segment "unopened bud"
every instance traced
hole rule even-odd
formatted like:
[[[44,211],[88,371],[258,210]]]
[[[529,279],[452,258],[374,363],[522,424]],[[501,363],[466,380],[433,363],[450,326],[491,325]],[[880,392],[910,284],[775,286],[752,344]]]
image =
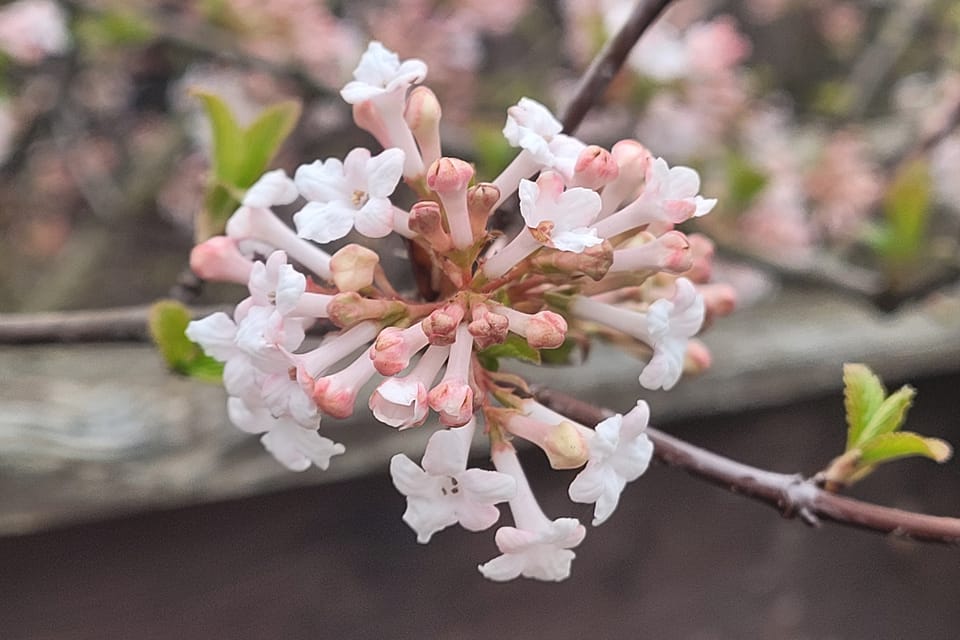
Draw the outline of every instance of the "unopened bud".
[[[712,357],[708,347],[702,341],[695,339],[689,339],[687,346],[683,368],[685,374],[693,375],[701,373],[709,369],[712,363]]]
[[[376,268],[379,263],[379,258],[378,254],[367,248],[357,244],[350,244],[343,247],[332,256],[330,264],[333,280],[338,289],[343,292],[358,291],[372,285]]]
[[[589,449],[583,437],[574,424],[568,421],[564,421],[552,428],[543,442],[543,448],[550,462],[551,467],[555,469],[572,469],[581,467],[586,463],[589,457]]]
[[[454,427],[463,426],[472,418],[474,411],[473,401],[474,393],[469,384],[459,380],[447,380],[441,382],[428,393],[428,401],[431,407],[438,413],[440,422],[445,426]]]
[[[225,236],[215,236],[195,246],[190,255],[190,269],[202,280],[229,282],[240,284],[246,284],[249,280],[253,266],[253,262],[241,254],[234,240]]]
[[[473,166],[466,162],[457,158],[441,157],[430,166],[426,174],[426,185],[438,195],[442,203],[453,244],[457,249],[463,249],[472,245],[474,241],[466,200],[467,187],[475,172]]]
[[[440,104],[435,94],[427,87],[422,85],[413,89],[408,96],[404,117],[419,147],[425,165],[429,166],[441,156],[439,125],[442,114]]]
[[[379,333],[369,353],[375,367],[380,374],[387,376],[392,376],[398,374],[408,366],[411,358],[414,354],[427,345],[427,338],[418,323],[407,329],[401,329],[397,327],[387,327]]]
[[[442,254],[448,252],[452,247],[452,241],[449,235],[442,227],[442,214],[439,204],[434,201],[422,201],[413,205],[410,212],[409,225],[411,231],[419,234],[425,238],[435,252]]]
[[[658,237],[645,232],[638,234],[637,238],[642,241],[637,245],[615,251],[611,271],[616,272],[630,271],[635,272],[643,272],[648,271],[657,272],[662,271],[674,274],[680,274],[690,269],[693,263],[688,239],[683,233],[676,231],[669,231]]]
[[[509,321],[507,317],[491,311],[486,305],[481,304],[473,307],[471,313],[473,320],[468,326],[468,330],[473,337],[478,349],[485,349],[490,346],[503,343],[507,337],[509,329]]]
[[[575,186],[598,190],[616,179],[619,174],[619,168],[617,163],[610,152],[596,145],[589,145],[581,151],[574,168],[573,182]]]
[[[706,236],[699,233],[695,233],[688,236],[688,240],[690,244],[690,251],[692,259],[692,266],[683,275],[695,283],[704,283],[710,280],[712,273],[715,251],[715,244]]]
[[[488,220],[494,211],[500,196],[500,190],[492,183],[479,183],[467,190],[467,205],[472,230],[474,237],[482,237],[486,230]]]
[[[529,345],[536,349],[552,349],[560,347],[565,340],[568,327],[566,320],[560,315],[552,311],[545,310],[532,315],[527,322],[526,329],[526,338]]]
[[[605,240],[600,244],[587,248],[581,253],[565,251],[542,251],[533,258],[532,263],[534,267],[545,273],[561,273],[571,275],[583,274],[596,281],[602,279],[610,269],[613,263],[614,249],[609,240]]]
[[[464,317],[465,313],[463,306],[459,304],[450,304],[435,310],[422,321],[421,326],[431,345],[444,346],[453,344],[456,339],[457,329]]]
[[[327,312],[330,319],[336,326],[343,328],[350,327],[364,320],[383,320],[387,318],[400,318],[406,311],[406,304],[396,300],[382,300],[365,298],[355,292],[344,292],[334,296],[327,306]]]

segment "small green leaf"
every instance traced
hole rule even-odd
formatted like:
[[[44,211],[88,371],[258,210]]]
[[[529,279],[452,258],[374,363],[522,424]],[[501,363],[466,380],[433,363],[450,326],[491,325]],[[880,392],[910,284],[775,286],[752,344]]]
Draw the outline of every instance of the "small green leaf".
[[[529,346],[525,339],[518,335],[514,334],[509,334],[507,340],[503,343],[491,346],[477,353],[484,367],[494,371],[498,370],[498,362],[499,358],[511,358],[539,365],[541,362],[540,351]],[[496,363],[494,367],[489,367],[484,363],[490,363],[491,358],[495,364]]]
[[[861,446],[860,464],[873,465],[905,457],[920,456],[931,459],[942,464],[952,456],[952,450],[949,444],[940,439],[924,437],[918,434],[910,432],[896,432],[876,436]]]
[[[885,196],[883,204],[884,221],[867,239],[882,256],[895,265],[911,261],[918,256],[923,246],[931,204],[932,183],[928,163],[923,159],[918,159],[907,164],[898,171]]]
[[[843,368],[844,394],[848,430],[846,450],[854,448],[861,440],[861,435],[874,413],[883,402],[886,392],[880,380],[866,365],[857,363],[846,363]]]
[[[906,418],[906,414],[915,395],[915,390],[911,387],[906,385],[885,399],[873,414],[860,435],[859,442],[862,444],[877,436],[894,432],[900,429]]]
[[[170,369],[179,373],[207,381],[220,381],[222,377],[223,364],[206,355],[201,348],[184,335],[191,318],[190,311],[181,303],[171,300],[162,300],[155,303],[150,310],[148,324],[151,337]]]
[[[768,176],[752,164],[743,156],[739,154],[729,154],[726,161],[727,178],[729,183],[728,202],[724,205],[733,211],[744,211],[754,199],[763,189],[769,181]]]
[[[194,95],[201,100],[211,125],[213,150],[213,169],[204,202],[204,209],[198,217],[196,223],[196,242],[201,241],[222,232],[225,222],[239,205],[244,191],[248,188],[263,174],[278,151],[295,126],[301,111],[298,101],[284,101],[266,108],[248,128],[241,127],[225,102],[214,94],[195,90]]]
[[[263,111],[244,133],[244,145],[245,153],[241,158],[233,184],[245,188],[253,184],[266,170],[272,160],[294,128],[301,114],[301,104],[294,99],[273,104]]]
[[[579,343],[577,340],[568,338],[558,348],[552,349],[544,349],[540,350],[540,355],[543,363],[551,365],[566,365],[571,363],[573,353]]]

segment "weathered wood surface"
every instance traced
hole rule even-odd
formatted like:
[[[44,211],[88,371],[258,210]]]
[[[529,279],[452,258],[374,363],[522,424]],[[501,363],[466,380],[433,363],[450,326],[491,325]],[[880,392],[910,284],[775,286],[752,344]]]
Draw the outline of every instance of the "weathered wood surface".
[[[239,432],[226,421],[223,389],[167,375],[154,351],[144,345],[8,347],[0,350],[0,533],[28,532],[71,520],[248,495],[287,486],[334,481],[385,469],[390,455],[401,450],[420,456],[428,430],[399,433],[373,421],[364,409],[350,422],[324,421],[329,436],[346,444],[348,453],[335,459],[329,471],[288,472],[263,453],[256,439]],[[698,379],[686,380],[670,393],[642,393],[652,404],[655,422],[773,404],[838,388],[843,361],[866,361],[892,381],[928,373],[960,370],[960,313],[950,307],[914,309],[888,317],[829,293],[790,290],[721,322],[706,336],[714,354],[714,370]],[[597,345],[584,367],[530,371],[531,378],[617,409],[628,409],[642,392],[637,381],[640,364],[617,350]]]

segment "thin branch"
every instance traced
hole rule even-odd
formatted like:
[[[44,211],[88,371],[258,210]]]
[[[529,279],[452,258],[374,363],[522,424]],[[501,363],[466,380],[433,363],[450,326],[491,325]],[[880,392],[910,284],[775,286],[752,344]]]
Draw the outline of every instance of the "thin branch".
[[[0,314],[0,344],[16,345],[46,343],[145,341],[149,335],[147,326],[151,305],[145,305],[101,310],[35,313]],[[224,309],[218,306],[214,307],[207,306],[190,309],[194,317],[200,317]]]
[[[572,99],[562,114],[561,120],[564,132],[571,133],[579,126],[589,111],[601,97],[624,63],[631,50],[641,36],[663,12],[672,0],[639,0],[627,20],[616,35],[606,43],[579,81]]]
[[[700,448],[653,428],[647,428],[647,434],[654,445],[654,457],[669,466],[680,468],[692,475],[724,488],[733,493],[746,496],[777,508],[785,518],[798,517],[808,525],[818,526],[822,519],[847,526],[929,542],[960,545],[960,519],[927,515],[881,506],[830,493],[820,488],[811,480],[801,476],[772,472],[741,463]],[[580,422],[593,425],[614,413],[609,410],[600,408],[556,391],[544,388],[534,388],[534,395],[537,400],[554,410]]]

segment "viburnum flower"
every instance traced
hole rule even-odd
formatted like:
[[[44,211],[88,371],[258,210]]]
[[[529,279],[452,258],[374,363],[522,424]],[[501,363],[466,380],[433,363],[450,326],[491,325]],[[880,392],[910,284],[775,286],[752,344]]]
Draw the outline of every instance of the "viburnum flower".
[[[569,549],[579,546],[585,535],[585,529],[575,518],[559,518],[551,521],[542,511],[534,496],[514,450],[507,444],[494,449],[492,457],[497,470],[513,478],[516,482],[516,495],[509,502],[516,527],[502,527],[496,532],[495,540],[501,555],[477,567],[484,576],[495,581],[506,581],[522,576],[548,581],[559,581],[568,578],[575,553]]]
[[[576,477],[569,487],[569,496],[574,502],[595,503],[593,526],[598,526],[608,519],[617,506],[622,491],[627,483],[635,480],[646,471],[653,453],[653,446],[645,432],[649,417],[649,408],[646,402],[640,400],[635,408],[625,415],[618,414],[604,420],[595,427],[593,436],[588,442],[590,457],[585,467]]]
[[[517,490],[514,478],[504,473],[466,467],[470,446],[476,424],[472,421],[462,427],[438,431],[431,436],[422,459],[422,468],[401,453],[391,459],[390,472],[397,489],[407,497],[407,508],[402,518],[417,534],[418,543],[427,543],[434,533],[456,523],[471,531],[479,531],[489,528],[499,519],[500,512],[494,505],[512,498]]]
[[[548,518],[539,506],[511,443],[523,439],[555,469],[578,470],[568,492],[572,501],[594,504],[594,526],[611,517],[625,485],[644,473],[653,449],[645,433],[649,410],[645,402],[592,428],[534,401],[528,381],[506,370],[509,359],[562,361],[593,336],[610,337],[650,358],[638,376],[643,387],[671,389],[687,365],[689,373],[705,370],[712,358],[704,345],[694,340],[708,311],[715,317],[731,311],[730,288],[710,282],[712,244],[671,228],[686,219],[708,213],[715,201],[699,196],[700,180],[694,169],[669,166],[636,140],[622,140],[610,150],[569,137],[546,107],[526,97],[509,109],[504,135],[520,151],[508,168],[490,183],[468,161],[442,154],[439,99],[424,85],[426,66],[419,60],[403,61],[378,43],[371,43],[342,95],[353,107],[354,119],[386,147],[379,155],[358,147],[343,159],[328,158],[301,165],[291,180],[282,170],[270,171],[248,189],[222,235],[196,247],[190,261],[201,277],[247,285],[250,294],[230,314],[220,313],[189,323],[186,334],[223,365],[230,420],[241,430],[259,434],[266,450],[289,469],[326,468],[345,448],[321,434],[332,418],[347,419],[360,407],[390,428],[432,430],[420,466],[401,453],[389,463],[392,481],[408,502],[403,517],[422,544],[453,523],[478,532],[499,520],[498,503],[508,502],[514,525],[501,527],[494,536],[500,555],[478,566],[481,574],[496,582],[522,577],[551,581],[566,579],[586,528],[574,517]],[[390,280],[396,260],[379,245],[347,244],[331,255],[316,245],[341,239],[354,229],[370,239],[396,233],[404,238],[401,260],[415,271],[408,283]],[[511,239],[490,223],[512,214],[497,207],[518,191],[521,228]],[[471,442],[487,439],[496,471],[467,467]],[[291,205],[302,197],[307,202],[294,216],[295,231],[275,214],[272,207]],[[393,197],[413,204],[408,211],[392,204]],[[395,195],[402,180],[411,193]],[[325,334],[318,346],[310,333]]]
[[[564,189],[563,181],[557,173],[546,171],[534,182],[524,179],[520,181],[520,210],[527,227],[513,241],[487,261],[483,268],[486,275],[491,278],[499,277],[520,261],[541,246],[579,253],[602,242],[596,231],[587,227],[595,218],[601,209],[601,199],[596,192],[583,188]]]
[[[349,153],[344,161],[333,158],[298,167],[295,176],[296,187],[309,202],[293,217],[299,236],[321,243],[326,243],[343,237],[353,228],[367,237],[378,238],[388,235],[394,228],[394,209],[389,199],[401,178],[404,153],[398,149],[388,149],[374,157],[367,149],[357,148]]]

